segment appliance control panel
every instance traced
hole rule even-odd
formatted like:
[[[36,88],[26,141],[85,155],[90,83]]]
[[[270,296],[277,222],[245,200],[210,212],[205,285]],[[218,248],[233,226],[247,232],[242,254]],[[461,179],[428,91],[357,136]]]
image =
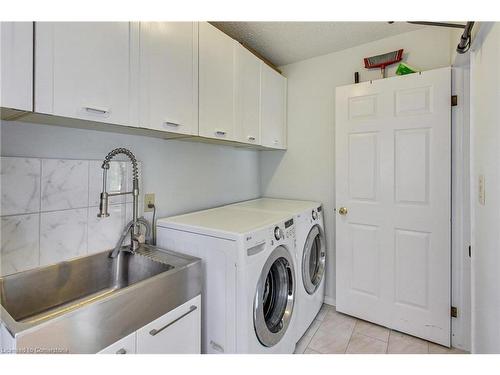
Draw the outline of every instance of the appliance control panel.
[[[264,250],[268,246],[276,246],[281,244],[286,241],[291,241],[293,246],[296,247],[296,230],[294,218],[289,219],[275,225],[246,234],[243,239],[247,255],[252,256],[257,254]]]
[[[276,225],[271,229],[270,237],[271,241],[270,240],[271,245],[275,245],[275,244],[285,240],[290,240],[291,238],[294,242],[296,238],[296,231],[294,219],[290,217],[290,219]]]

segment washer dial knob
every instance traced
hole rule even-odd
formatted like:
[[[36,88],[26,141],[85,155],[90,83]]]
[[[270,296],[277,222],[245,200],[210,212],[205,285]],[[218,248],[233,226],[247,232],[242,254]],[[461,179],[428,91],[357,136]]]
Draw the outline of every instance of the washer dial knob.
[[[318,214],[316,210],[313,210],[312,213],[312,219],[315,220],[318,218]]]
[[[283,238],[283,232],[281,228],[277,226],[276,228],[275,226],[274,232],[274,236],[276,240],[279,240]]]

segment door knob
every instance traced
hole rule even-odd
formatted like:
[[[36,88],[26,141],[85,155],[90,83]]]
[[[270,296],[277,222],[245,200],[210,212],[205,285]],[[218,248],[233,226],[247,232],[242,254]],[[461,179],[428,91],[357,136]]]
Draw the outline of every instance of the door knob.
[[[340,215],[347,215],[348,211],[346,207],[340,207],[338,211]]]

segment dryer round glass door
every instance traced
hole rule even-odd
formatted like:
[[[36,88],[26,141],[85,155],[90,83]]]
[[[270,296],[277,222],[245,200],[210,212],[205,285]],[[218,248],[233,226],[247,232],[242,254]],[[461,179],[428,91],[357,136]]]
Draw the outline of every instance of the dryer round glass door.
[[[324,276],[326,255],[324,236],[322,231],[319,226],[315,225],[310,231],[306,240],[304,247],[302,261],[302,277],[304,288],[308,294],[313,294],[319,286]]]
[[[294,271],[292,258],[288,250],[284,246],[279,246],[273,250],[263,267],[257,286],[254,302],[254,326],[257,337],[261,344],[267,347],[271,347],[278,343],[285,334],[290,322],[292,315],[295,297],[295,288]]]

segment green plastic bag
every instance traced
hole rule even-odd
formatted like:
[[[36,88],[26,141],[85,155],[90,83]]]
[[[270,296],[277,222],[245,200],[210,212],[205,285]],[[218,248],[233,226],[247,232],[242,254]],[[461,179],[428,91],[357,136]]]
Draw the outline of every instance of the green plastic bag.
[[[396,71],[396,74],[399,75],[403,75],[410,74],[418,72],[418,70],[404,63],[400,63]]]

